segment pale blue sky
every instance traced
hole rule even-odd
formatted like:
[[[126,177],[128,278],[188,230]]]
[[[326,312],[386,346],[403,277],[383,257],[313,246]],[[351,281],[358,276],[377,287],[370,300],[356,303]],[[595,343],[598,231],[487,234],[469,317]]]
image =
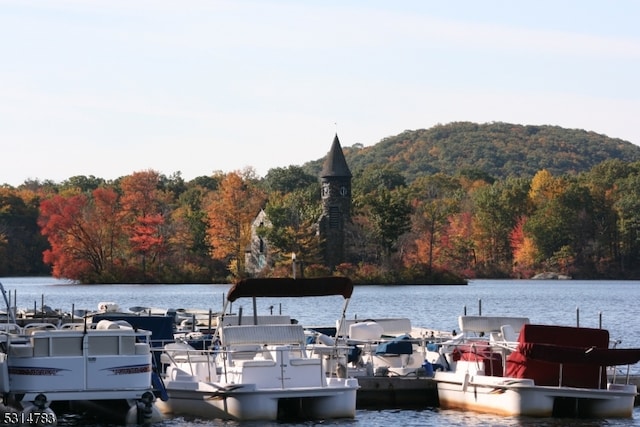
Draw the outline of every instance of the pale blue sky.
[[[640,1],[524,1],[471,0],[465,1],[364,1],[68,0],[0,0],[0,184],[19,185],[27,179],[62,181],[77,174],[112,179],[151,168],[167,175],[180,171],[187,180],[219,170],[227,172],[251,166],[263,177],[270,168],[296,165],[325,156],[337,129],[342,145],[371,144],[408,129],[419,129],[455,121],[504,122],[581,128],[640,144]]]

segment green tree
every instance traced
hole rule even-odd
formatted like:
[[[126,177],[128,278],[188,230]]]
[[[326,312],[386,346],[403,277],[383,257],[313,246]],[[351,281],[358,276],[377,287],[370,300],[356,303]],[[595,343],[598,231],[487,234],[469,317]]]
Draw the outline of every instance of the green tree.
[[[418,178],[411,184],[409,192],[414,208],[412,218],[412,238],[416,244],[416,262],[425,262],[422,248],[426,247],[426,263],[428,271],[433,271],[433,262],[437,243],[441,240],[443,231],[448,227],[448,217],[459,210],[459,206],[461,187],[457,179],[443,174],[436,174]]]
[[[410,229],[410,215],[412,211],[409,201],[404,177],[396,170],[389,167],[381,168],[371,167],[356,175],[353,184],[354,223],[358,226],[359,230],[353,230],[357,235],[361,247],[367,247],[372,243],[377,246],[384,268],[390,268],[391,256],[397,248],[397,244],[402,235]],[[368,238],[374,239],[369,243]]]
[[[266,206],[265,211],[273,226],[263,230],[264,235],[271,245],[275,256],[282,255],[287,256],[293,252],[304,257],[309,261],[319,261],[319,242],[316,237],[317,231],[315,226],[321,213],[321,209],[317,189],[308,189],[300,190],[285,194],[273,193]]]
[[[640,257],[640,174],[634,173],[625,178],[618,181],[618,189],[616,192],[617,197],[614,206],[618,216],[618,229],[620,237],[620,248],[621,266],[623,271],[631,267],[635,266]]]
[[[0,276],[33,275],[51,274],[49,267],[43,263],[42,254],[48,247],[46,239],[41,235],[37,222],[39,214],[39,196],[31,191],[23,189],[19,190],[6,187],[0,187]]]
[[[381,188],[376,191],[366,199],[368,211],[371,218],[374,233],[383,251],[383,261],[389,262],[391,255],[395,249],[398,239],[405,233],[410,230],[410,220],[411,208],[406,196],[406,192],[401,189],[389,190],[385,188]]]
[[[305,189],[311,186],[315,186],[317,189],[318,181],[317,177],[309,174],[304,171],[304,169],[298,166],[290,166],[286,168],[274,168],[269,170],[263,181],[263,184],[267,192],[284,194],[293,192],[299,190]]]
[[[539,199],[534,212],[523,228],[533,239],[541,257],[540,261],[549,264],[551,268],[559,266],[556,261],[561,253],[565,259],[568,255],[582,266],[588,263],[585,248],[589,247],[595,236],[595,227],[592,219],[593,203],[587,188],[580,186],[577,182],[563,179],[563,185],[550,194],[549,198]]]
[[[520,219],[529,210],[527,200],[529,189],[526,180],[512,178],[505,181],[498,181],[491,185],[481,186],[472,192],[474,219],[476,227],[477,250],[481,253],[480,258],[482,262],[493,274],[510,272],[513,258],[510,235]]]
[[[82,192],[89,192],[98,188],[105,185],[104,179],[96,177],[92,175],[89,176],[79,175],[77,176],[73,176],[62,182],[60,186],[61,189],[66,189],[75,188]]]
[[[621,256],[622,243],[620,237],[619,220],[623,218],[618,215],[619,211],[615,205],[618,197],[624,195],[618,191],[618,182],[623,181],[630,175],[634,173],[635,168],[633,164],[617,159],[611,159],[594,166],[591,170],[580,176],[580,182],[589,190],[593,203],[594,240],[590,249],[595,268],[603,274],[607,274],[618,267]]]

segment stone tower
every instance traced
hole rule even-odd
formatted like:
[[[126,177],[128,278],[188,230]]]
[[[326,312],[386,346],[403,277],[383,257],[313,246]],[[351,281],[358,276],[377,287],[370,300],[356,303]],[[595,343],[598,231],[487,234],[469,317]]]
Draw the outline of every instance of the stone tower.
[[[346,162],[337,134],[336,133],[331,148],[324,162],[320,176],[322,203],[323,212],[319,224],[319,232],[324,241],[324,256],[326,264],[333,270],[339,264],[344,262],[345,248],[345,225],[349,223],[351,218],[350,214],[352,201],[351,188],[351,181],[352,175]]]

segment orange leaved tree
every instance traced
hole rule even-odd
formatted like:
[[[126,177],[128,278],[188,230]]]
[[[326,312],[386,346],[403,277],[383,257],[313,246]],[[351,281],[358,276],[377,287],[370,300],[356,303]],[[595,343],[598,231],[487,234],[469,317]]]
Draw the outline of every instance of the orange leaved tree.
[[[245,249],[250,246],[251,236],[251,224],[265,202],[264,192],[258,187],[252,170],[248,170],[243,173],[237,172],[232,172],[225,175],[220,182],[218,189],[212,193],[206,207],[208,218],[207,234],[213,259],[224,260],[229,267],[230,273],[239,278],[245,274]]]

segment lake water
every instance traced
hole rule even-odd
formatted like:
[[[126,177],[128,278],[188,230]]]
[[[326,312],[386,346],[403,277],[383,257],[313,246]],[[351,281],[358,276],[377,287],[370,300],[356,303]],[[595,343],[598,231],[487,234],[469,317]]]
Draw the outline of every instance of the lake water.
[[[409,317],[414,325],[449,331],[458,328],[457,317],[465,312],[471,314],[523,316],[529,317],[532,323],[575,325],[594,327],[601,325],[610,331],[611,338],[622,340],[621,347],[640,347],[640,331],[637,310],[640,299],[640,281],[580,281],[472,280],[468,286],[356,286],[347,309],[347,318]],[[95,310],[100,302],[116,302],[123,310],[135,306],[166,308],[194,308],[220,311],[230,285],[78,285],[50,278],[0,278],[7,294],[16,299],[18,307],[29,308],[40,307],[43,301],[45,305],[69,311],[73,308]],[[366,426],[389,425],[418,426],[640,426],[640,408],[635,410],[633,419],[613,420],[547,420],[497,417],[431,408],[419,410],[358,410],[356,419],[303,423],[298,425]],[[287,314],[306,325],[334,325],[343,307],[343,297],[320,297],[314,298],[257,299],[257,309],[262,314]],[[164,421],[158,427],[295,425],[279,423],[245,423],[178,419]],[[232,308],[236,312],[241,306],[246,316],[252,312],[252,301],[239,299]],[[72,420],[63,420],[62,425],[73,425]]]

